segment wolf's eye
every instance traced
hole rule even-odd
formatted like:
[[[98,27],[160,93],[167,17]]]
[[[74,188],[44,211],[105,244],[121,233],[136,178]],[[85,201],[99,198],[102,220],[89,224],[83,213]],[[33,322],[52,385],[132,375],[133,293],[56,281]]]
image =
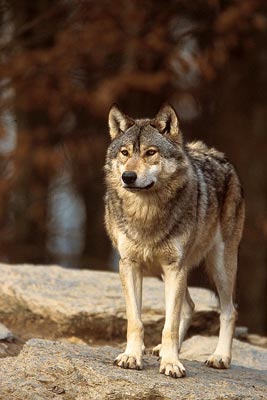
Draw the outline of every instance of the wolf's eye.
[[[151,149],[146,152],[146,156],[154,156],[152,155],[156,154],[156,150]]]
[[[121,150],[121,154],[125,156],[128,156],[129,155],[128,151],[124,149],[125,150]]]

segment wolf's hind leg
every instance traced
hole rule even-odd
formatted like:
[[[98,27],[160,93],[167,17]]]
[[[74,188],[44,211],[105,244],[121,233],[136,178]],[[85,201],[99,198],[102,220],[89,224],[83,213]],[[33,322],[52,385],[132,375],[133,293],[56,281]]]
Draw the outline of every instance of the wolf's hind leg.
[[[185,337],[191,322],[195,306],[193,301],[190,295],[188,288],[186,290],[185,297],[183,302],[181,315],[181,319],[179,327],[179,349],[180,351],[181,347],[183,341]]]
[[[194,303],[190,295],[188,288],[187,287],[186,291],[182,306],[181,317],[180,323],[179,326],[179,345],[178,349],[180,350],[181,346],[191,322],[193,313],[194,311]],[[161,344],[155,346],[152,351],[152,354],[156,356],[160,356]]]
[[[205,363],[210,367],[222,369],[230,367],[232,345],[236,316],[236,311],[233,302],[233,296],[237,267],[237,245],[229,242],[226,244],[220,239],[215,245],[206,257],[206,263],[209,273],[214,281],[218,292],[221,312],[220,317],[220,324],[219,339],[214,353],[209,357]]]
[[[153,348],[152,351],[152,355],[159,356],[160,356],[161,344],[159,344]]]

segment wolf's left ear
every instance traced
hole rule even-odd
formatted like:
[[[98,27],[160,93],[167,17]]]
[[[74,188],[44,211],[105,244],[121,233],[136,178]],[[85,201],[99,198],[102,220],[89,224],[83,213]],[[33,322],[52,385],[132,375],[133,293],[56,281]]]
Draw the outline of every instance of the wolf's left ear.
[[[134,120],[129,117],[122,112],[121,112],[116,104],[113,104],[109,112],[109,116],[108,120],[110,135],[112,140],[123,133],[131,126],[134,124]]]
[[[179,143],[182,143],[182,135],[179,129],[179,124],[177,115],[173,107],[168,104],[164,104],[161,108],[156,116],[153,121],[152,124],[154,126],[163,134],[170,137],[173,140]]]

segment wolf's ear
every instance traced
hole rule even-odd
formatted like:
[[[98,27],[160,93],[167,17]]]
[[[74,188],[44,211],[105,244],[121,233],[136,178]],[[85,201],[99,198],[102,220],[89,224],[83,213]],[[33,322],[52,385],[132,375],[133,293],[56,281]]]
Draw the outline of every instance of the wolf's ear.
[[[155,127],[163,134],[180,143],[182,142],[182,135],[179,129],[179,124],[177,115],[173,107],[168,104],[164,104],[160,109],[153,121],[152,124]]]
[[[135,123],[134,122],[133,119],[132,119],[119,110],[118,106],[115,104],[113,104],[109,112],[109,116],[108,120],[109,128],[110,135],[112,140],[124,132],[131,126]]]

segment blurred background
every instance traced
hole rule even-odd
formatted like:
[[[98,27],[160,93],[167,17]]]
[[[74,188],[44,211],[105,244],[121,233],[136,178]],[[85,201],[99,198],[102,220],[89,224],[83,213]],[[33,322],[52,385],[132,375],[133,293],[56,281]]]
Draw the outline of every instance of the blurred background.
[[[186,140],[200,139],[226,153],[239,172],[244,187],[247,209],[246,224],[241,248],[237,284],[237,300],[239,307],[239,325],[248,326],[251,332],[265,334],[267,330],[267,18],[266,1],[248,0],[225,1],[215,0],[161,0],[102,0],[98,1],[82,0],[0,0],[0,235],[0,261],[10,263],[60,264],[65,267],[116,270],[116,258],[104,229],[103,218],[104,214],[103,197],[105,192],[103,170],[106,149],[108,145],[107,114],[112,103],[117,102],[124,112],[134,117],[153,117],[163,102],[169,101],[177,111]],[[192,274],[189,282],[195,285],[208,285],[200,269]]]

